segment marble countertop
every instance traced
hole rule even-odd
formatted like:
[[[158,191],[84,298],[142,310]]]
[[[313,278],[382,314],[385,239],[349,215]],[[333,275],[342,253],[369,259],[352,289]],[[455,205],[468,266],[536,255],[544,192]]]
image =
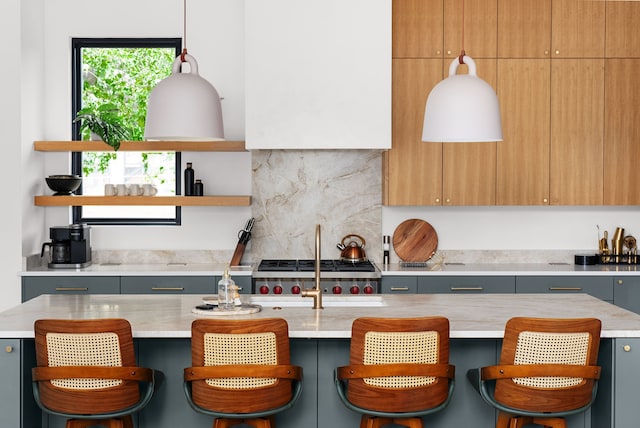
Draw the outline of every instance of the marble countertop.
[[[489,275],[502,276],[542,276],[546,275],[565,276],[585,275],[594,276],[636,276],[640,275],[640,265],[596,265],[586,266],[564,263],[451,263],[433,264],[426,267],[406,267],[397,262],[386,265],[375,263],[380,270],[382,276],[485,276]],[[49,269],[45,266],[33,267],[20,272],[21,276],[153,276],[189,276],[222,275],[225,268],[225,263],[161,263],[133,264],[95,263],[85,268],[79,269]],[[254,272],[255,264],[231,267],[230,272],[233,276],[251,276]]]
[[[85,268],[75,269],[50,269],[45,265],[33,267],[20,273],[21,276],[120,276],[124,275],[131,276],[192,276],[223,275],[226,265],[223,263],[155,263],[137,264],[115,263],[95,263]],[[253,265],[233,266],[230,270],[231,276],[251,276],[253,271]]]
[[[565,263],[487,263],[483,264],[461,263],[450,263],[432,264],[426,267],[407,267],[397,263],[381,266],[381,276],[447,276],[451,275],[458,276],[485,276],[489,275],[500,276],[543,276],[547,275],[562,276],[586,275],[591,276],[610,276],[614,275],[627,276],[635,276],[640,275],[640,265],[613,264],[607,265],[580,265]]]
[[[640,337],[640,315],[626,310],[585,294],[491,294],[481,295],[424,294],[419,295],[324,296],[324,310],[311,309],[312,299],[295,296],[243,296],[244,299],[260,299],[261,311],[250,315],[227,315],[215,317],[248,318],[282,317],[287,320],[291,338],[350,338],[352,320],[363,316],[394,317],[444,316],[450,320],[452,338],[502,338],[504,325],[509,318],[517,316],[573,318],[580,317],[599,317],[603,322],[602,337]],[[199,315],[192,313],[192,309],[203,301],[204,296],[194,295],[43,295],[0,313],[0,338],[33,338],[33,324],[36,319],[51,318],[76,319],[121,317],[130,320],[135,338],[190,338],[190,325]],[[287,306],[302,304],[307,306]]]

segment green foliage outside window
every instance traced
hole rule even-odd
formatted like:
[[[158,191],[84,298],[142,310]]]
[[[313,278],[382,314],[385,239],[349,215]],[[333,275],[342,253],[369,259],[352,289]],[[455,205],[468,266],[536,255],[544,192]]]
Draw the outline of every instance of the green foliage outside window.
[[[82,108],[96,108],[105,104],[110,104],[116,107],[123,124],[131,133],[131,139],[135,141],[143,141],[148,96],[155,85],[170,74],[175,57],[175,51],[167,48],[82,48],[83,77],[82,100]],[[117,152],[84,152],[83,157],[83,174],[86,176],[96,172],[104,174],[108,168],[111,160],[117,158]],[[148,171],[148,153],[141,153],[143,166],[146,174],[157,175],[163,171]],[[91,138],[89,129],[82,129],[82,140],[88,140]]]

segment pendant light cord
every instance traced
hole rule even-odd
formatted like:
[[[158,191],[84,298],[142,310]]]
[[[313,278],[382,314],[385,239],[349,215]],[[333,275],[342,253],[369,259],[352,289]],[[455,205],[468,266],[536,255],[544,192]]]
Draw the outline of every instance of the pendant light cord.
[[[465,55],[464,42],[464,32],[465,20],[464,22],[465,16],[465,0],[461,0],[462,4],[462,32],[461,30],[462,38],[462,47],[461,52],[459,58],[459,62],[460,64],[464,64],[464,60],[463,59]]]
[[[180,56],[181,58],[181,62],[186,62],[185,56],[187,53],[187,8],[186,6],[187,0],[183,0],[183,42],[184,44],[182,52]]]

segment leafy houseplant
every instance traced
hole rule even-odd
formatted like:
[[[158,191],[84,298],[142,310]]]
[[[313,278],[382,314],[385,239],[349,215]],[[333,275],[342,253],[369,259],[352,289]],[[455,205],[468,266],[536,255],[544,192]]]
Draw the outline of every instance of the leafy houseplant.
[[[97,106],[89,106],[82,109],[78,112],[73,122],[81,122],[80,131],[87,129],[97,135],[106,143],[116,151],[119,149],[121,141],[131,140],[131,132],[124,124],[122,119],[119,115],[117,106],[111,103],[108,103]]]

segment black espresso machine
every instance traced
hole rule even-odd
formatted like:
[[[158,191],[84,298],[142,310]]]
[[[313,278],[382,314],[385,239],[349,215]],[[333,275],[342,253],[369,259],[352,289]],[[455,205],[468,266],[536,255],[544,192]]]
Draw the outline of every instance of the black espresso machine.
[[[91,262],[90,226],[83,224],[72,224],[67,226],[56,226],[50,228],[50,234],[51,242],[47,242],[42,245],[41,257],[45,256],[45,247],[49,246],[48,268],[83,268],[89,266]]]

